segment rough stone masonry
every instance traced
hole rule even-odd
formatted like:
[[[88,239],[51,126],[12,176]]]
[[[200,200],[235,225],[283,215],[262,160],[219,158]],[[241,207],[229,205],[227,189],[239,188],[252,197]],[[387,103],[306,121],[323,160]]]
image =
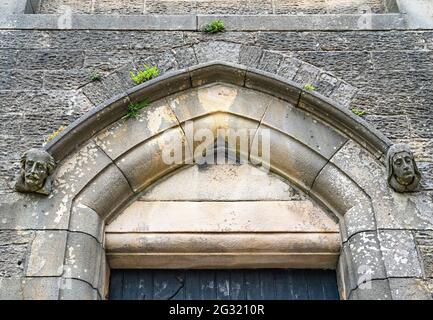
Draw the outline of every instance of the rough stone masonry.
[[[410,271],[389,269],[386,278],[391,282],[392,298],[399,299],[413,298],[422,299],[432,298],[433,286],[433,27],[427,25],[415,27],[410,24],[418,12],[406,13],[407,1],[368,0],[318,1],[302,0],[230,1],[174,1],[55,0],[25,1],[5,1],[0,7],[0,298],[10,298],[11,286],[21,293],[17,297],[31,298],[38,295],[30,289],[20,288],[21,283],[9,279],[24,279],[34,261],[30,259],[32,250],[57,250],[44,244],[45,231],[39,229],[12,227],[10,222],[19,211],[12,211],[15,191],[13,182],[19,170],[21,154],[32,148],[40,148],[51,133],[71,123],[109,97],[108,93],[124,91],[113,78],[125,76],[126,88],[133,85],[128,78],[128,71],[145,63],[158,66],[161,75],[217,57],[240,55],[238,60],[268,72],[282,74],[301,85],[310,84],[320,93],[340,103],[348,110],[358,109],[365,112],[364,118],[394,143],[410,144],[422,176],[418,199],[405,209],[409,219],[416,212],[426,217],[425,224],[400,230],[384,230],[380,246],[385,255],[392,255],[392,248],[399,247],[413,263],[409,265]],[[195,22],[211,14],[224,21],[237,21],[224,32],[210,35],[202,32]],[[177,15],[176,25],[169,22],[146,26],[148,15]],[[371,17],[375,27],[358,26],[363,14]],[[120,16],[131,24],[131,28],[112,28]],[[283,28],[270,20],[279,15],[287,24]],[[64,236],[53,231],[59,246],[65,242]],[[75,28],[69,29],[61,22],[70,19]],[[91,81],[94,74],[102,76],[102,82]],[[417,1],[423,10],[431,10]],[[56,268],[60,261],[50,261]],[[244,18],[253,15],[255,20]],[[35,280],[29,276],[28,283]]]

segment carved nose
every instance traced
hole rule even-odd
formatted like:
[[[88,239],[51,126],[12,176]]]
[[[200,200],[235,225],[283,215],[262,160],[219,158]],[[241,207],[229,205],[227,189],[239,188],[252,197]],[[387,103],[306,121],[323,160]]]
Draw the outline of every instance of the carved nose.
[[[409,165],[405,165],[403,168],[403,169],[405,172],[410,171],[410,166]]]

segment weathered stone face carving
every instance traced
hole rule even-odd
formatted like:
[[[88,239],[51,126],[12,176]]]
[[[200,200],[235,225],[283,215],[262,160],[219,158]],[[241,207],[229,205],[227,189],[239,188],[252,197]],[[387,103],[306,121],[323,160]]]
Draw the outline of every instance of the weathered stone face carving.
[[[55,168],[55,162],[53,157],[45,151],[40,149],[31,149],[25,152],[21,158],[21,170],[16,182],[15,187],[16,191],[29,193],[33,192],[42,194],[49,195],[52,189],[50,176]]]
[[[408,145],[404,144],[397,144],[390,147],[387,154],[388,183],[396,192],[403,192],[414,191],[417,187],[421,179],[421,175],[418,169],[412,153]]]

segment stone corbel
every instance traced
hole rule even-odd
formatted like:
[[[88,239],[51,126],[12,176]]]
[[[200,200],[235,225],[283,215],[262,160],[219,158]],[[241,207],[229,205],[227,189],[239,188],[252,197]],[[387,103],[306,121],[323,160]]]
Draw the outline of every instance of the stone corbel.
[[[24,193],[37,193],[45,195],[50,195],[52,188],[52,183],[51,176],[55,168],[55,160],[49,153],[42,149],[30,149],[23,154],[20,161],[21,169],[15,183],[15,190]]]
[[[395,144],[390,147],[387,153],[386,161],[388,181],[388,185],[394,190],[401,193],[415,191],[417,188],[421,179],[421,175],[416,164],[413,154],[409,146],[405,144]]]

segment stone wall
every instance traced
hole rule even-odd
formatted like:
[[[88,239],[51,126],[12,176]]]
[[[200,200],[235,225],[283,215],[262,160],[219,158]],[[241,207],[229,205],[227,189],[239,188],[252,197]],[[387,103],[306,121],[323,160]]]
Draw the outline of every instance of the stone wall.
[[[198,0],[194,1],[186,0],[91,0],[84,1],[80,0],[41,0],[39,5],[36,9],[36,13],[62,13],[68,8],[77,13],[108,14],[313,14],[336,13],[358,13],[362,10],[370,10],[374,13],[384,13],[389,11],[392,6],[393,0],[388,1],[378,0],[267,0],[243,0],[239,1],[227,0]]]
[[[376,31],[320,32],[228,32],[216,35],[209,35],[197,32],[95,31],[42,31],[2,30],[0,34],[0,80],[1,130],[0,166],[2,181],[0,193],[12,192],[7,183],[17,173],[19,156],[25,150],[33,146],[40,146],[51,132],[70,123],[92,107],[91,103],[79,88],[89,83],[91,73],[109,74],[129,62],[142,62],[148,57],[170,52],[179,47],[192,47],[197,44],[217,40],[229,43],[254,46],[289,55],[319,68],[345,81],[357,90],[348,108],[354,107],[367,111],[366,119],[395,142],[407,142],[413,148],[421,170],[424,174],[423,185],[426,190],[433,190],[433,115],[431,111],[433,82],[433,31]],[[294,66],[297,77],[318,86],[321,73]],[[158,62],[161,70],[175,69],[173,54],[164,54]],[[275,61],[275,67],[281,62]]]
[[[12,182],[19,168],[19,157],[28,148],[41,146],[49,134],[62,126],[66,126],[92,108],[102,96],[91,80],[91,74],[101,74],[104,86],[113,75],[131,70],[145,62],[158,65],[161,73],[191,65],[203,55],[212,53],[199,50],[216,44],[221,56],[234,50],[249,53],[244,56],[250,63],[254,58],[266,71],[279,72],[285,68],[291,72],[290,77],[302,84],[310,83],[321,93],[346,97],[343,102],[348,109],[357,108],[366,111],[365,118],[394,142],[405,142],[411,145],[423,176],[422,191],[416,201],[401,202],[398,213],[411,224],[413,211],[430,219],[433,194],[433,30],[367,30],[321,31],[319,25],[316,31],[232,31],[214,35],[188,31],[39,30],[0,30],[0,203],[10,211],[8,215],[0,215],[0,286],[17,286],[11,279],[34,271],[25,269],[32,258],[32,267],[38,264],[37,255],[45,238],[51,239],[52,234],[19,227],[10,229],[15,210]],[[41,13],[59,13],[64,11],[61,5],[71,6],[74,12],[100,14],[185,13],[224,14],[357,13],[361,4],[368,4],[376,14],[389,11],[383,1],[335,1],[244,1],[130,1],[126,2],[98,0],[88,1],[58,1],[42,0],[37,11]],[[384,237],[383,245],[390,248],[401,247],[418,267],[412,280],[390,279],[396,298],[429,298],[433,281],[432,223],[413,229],[409,227],[403,232],[388,230],[388,234],[395,232],[398,236]],[[23,294],[32,297],[31,284]],[[291,65],[286,67],[283,57],[290,57]],[[57,299],[47,290],[44,296]],[[64,240],[64,232],[55,231]],[[398,275],[399,270],[390,270],[391,274]],[[409,292],[403,287],[410,287],[414,294]]]

